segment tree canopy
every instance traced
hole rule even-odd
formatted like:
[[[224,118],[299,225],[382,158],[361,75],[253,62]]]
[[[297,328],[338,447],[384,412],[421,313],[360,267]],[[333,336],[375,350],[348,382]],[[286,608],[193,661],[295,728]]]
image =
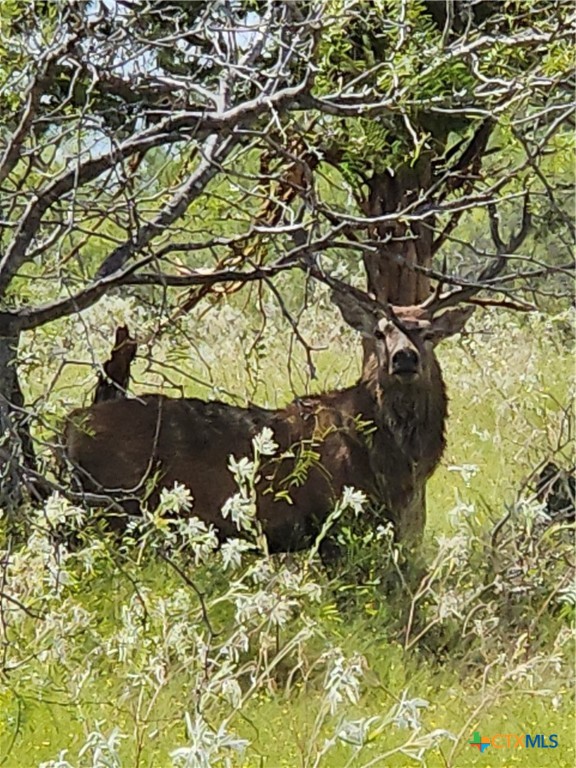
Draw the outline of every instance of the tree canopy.
[[[571,296],[573,225],[573,11],[571,4],[552,0],[491,2],[399,0],[324,0],[286,3],[260,0],[191,3],[184,0],[53,1],[5,2],[0,9],[0,201],[2,213],[0,248],[0,416],[4,484],[12,489],[22,461],[34,465],[16,364],[21,333],[83,310],[119,289],[140,296],[143,286],[160,286],[168,297],[158,312],[188,311],[209,293],[236,290],[248,282],[273,280],[279,272],[293,271],[304,280],[336,275],[357,282],[363,264],[370,289],[379,299],[405,305],[425,300],[435,280],[459,290],[483,288],[474,301],[525,309]]]

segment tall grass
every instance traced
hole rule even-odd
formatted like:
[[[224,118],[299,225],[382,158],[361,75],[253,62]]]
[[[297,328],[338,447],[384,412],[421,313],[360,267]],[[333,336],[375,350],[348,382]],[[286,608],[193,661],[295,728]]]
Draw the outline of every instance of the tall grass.
[[[573,363],[564,317],[483,315],[465,338],[445,344],[439,352],[451,400],[447,453],[428,487],[429,522],[420,561],[409,569],[385,526],[371,531],[350,508],[339,521],[349,551],[337,577],[329,577],[312,556],[261,559],[237,543],[216,550],[213,533],[200,523],[171,524],[165,515],[189,503],[182,488],[166,493],[158,510],[150,511],[121,545],[87,526],[91,515],[55,495],[41,511],[27,510],[28,524],[21,542],[5,538],[0,587],[0,766],[60,768],[139,766],[335,768],[342,766],[570,766],[574,765],[572,625],[576,595],[573,579],[572,531],[567,523],[549,521],[531,489],[530,476],[547,458],[571,464],[570,389]],[[155,363],[141,358],[133,387],[225,397],[227,393],[273,405],[307,389],[348,384],[358,373],[357,339],[323,308],[303,318],[303,333],[312,345],[327,347],[317,355],[318,381],[309,382],[302,350],[293,351],[287,387],[288,337],[282,332],[258,335],[258,324],[229,306],[198,325],[187,318],[171,337],[154,344]],[[114,324],[125,319],[147,332],[146,317],[135,318],[133,306],[120,302],[69,325],[29,337],[21,367],[40,418],[37,435],[48,443],[63,411],[79,402],[92,380],[91,359],[105,359]],[[489,749],[483,754],[469,744],[475,730],[483,734],[558,734],[557,749]],[[84,332],[96,343],[87,355]]]

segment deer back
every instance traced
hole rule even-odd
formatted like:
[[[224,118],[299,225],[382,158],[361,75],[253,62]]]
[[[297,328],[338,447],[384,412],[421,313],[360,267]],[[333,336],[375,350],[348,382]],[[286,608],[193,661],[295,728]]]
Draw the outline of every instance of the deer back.
[[[160,488],[182,483],[190,488],[194,502],[192,514],[215,526],[222,538],[239,535],[233,520],[222,517],[222,506],[237,490],[228,465],[231,454],[237,459],[252,456],[252,440],[265,426],[271,429],[278,447],[277,455],[266,459],[260,468],[258,512],[271,552],[301,549],[309,545],[320,531],[335,502],[347,485],[363,491],[383,519],[393,520],[399,536],[420,534],[424,524],[424,484],[440,459],[443,449],[447,399],[441,373],[433,349],[435,342],[460,328],[467,318],[457,317],[436,322],[418,308],[398,308],[393,316],[346,297],[337,302],[346,321],[372,340],[374,350],[358,384],[348,388],[297,399],[282,409],[273,410],[256,407],[240,408],[225,403],[151,395],[100,402],[70,414],[65,439],[67,453],[84,489],[155,504]]]

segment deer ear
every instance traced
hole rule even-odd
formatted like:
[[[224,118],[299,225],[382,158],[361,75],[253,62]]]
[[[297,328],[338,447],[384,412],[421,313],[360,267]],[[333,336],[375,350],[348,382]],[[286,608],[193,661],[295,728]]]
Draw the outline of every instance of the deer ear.
[[[471,306],[449,309],[432,320],[431,330],[434,343],[438,343],[444,339],[461,332],[466,323],[473,313],[476,308]]]
[[[377,314],[363,305],[353,297],[346,293],[338,291],[333,291],[331,295],[331,300],[339,309],[346,323],[356,330],[366,336],[373,337],[375,328],[379,318]]]

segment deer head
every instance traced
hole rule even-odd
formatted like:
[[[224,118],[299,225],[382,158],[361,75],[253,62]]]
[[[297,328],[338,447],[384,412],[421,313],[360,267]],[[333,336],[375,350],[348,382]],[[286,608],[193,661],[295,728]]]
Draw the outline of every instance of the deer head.
[[[332,300],[339,308],[345,321],[373,343],[381,386],[409,384],[429,378],[432,365],[434,347],[442,340],[461,331],[473,312],[475,307],[445,308],[441,315],[442,306],[435,304],[398,307],[380,304],[362,292],[336,291],[332,292]]]

